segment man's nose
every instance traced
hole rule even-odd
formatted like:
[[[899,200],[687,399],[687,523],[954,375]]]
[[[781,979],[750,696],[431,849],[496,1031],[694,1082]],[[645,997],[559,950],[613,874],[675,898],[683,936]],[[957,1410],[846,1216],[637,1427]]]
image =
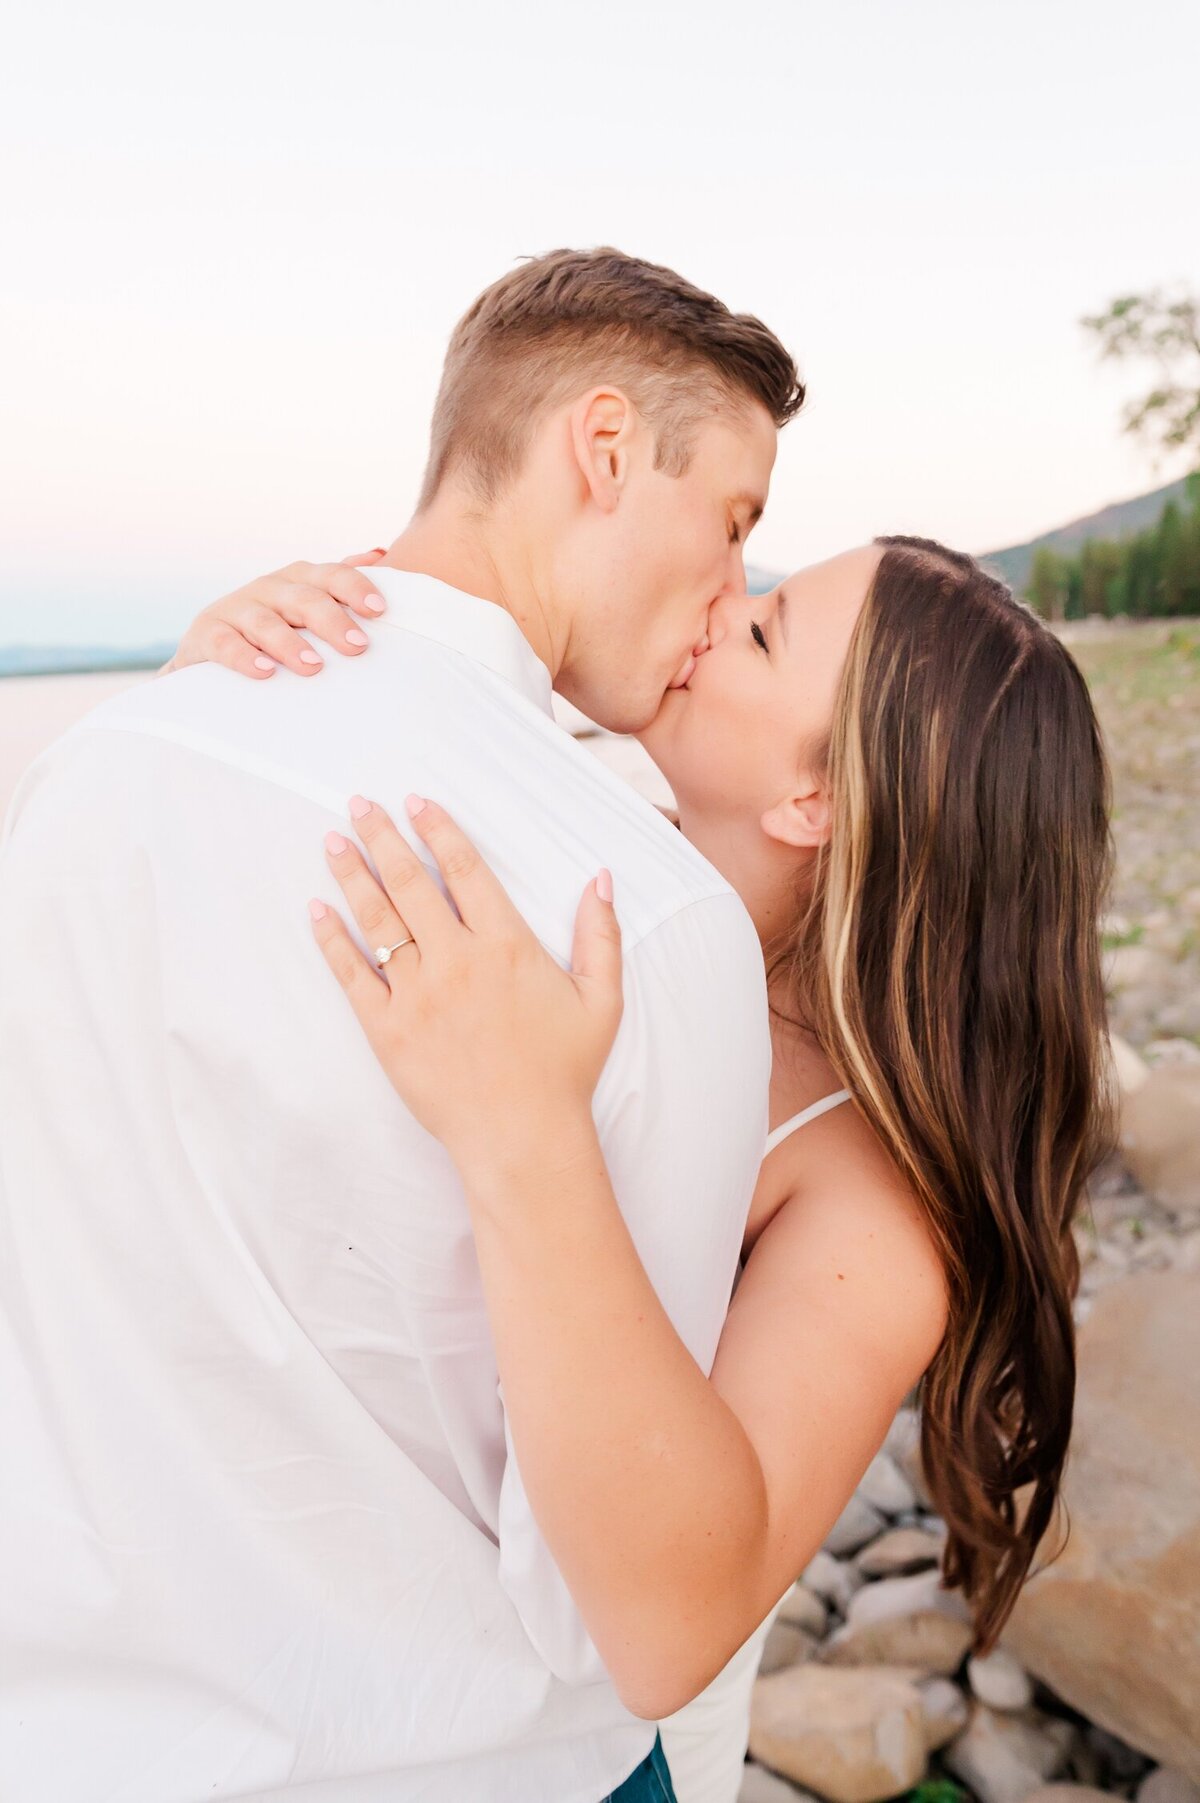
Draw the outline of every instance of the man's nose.
[[[716,598],[709,610],[707,650],[714,647],[736,626],[747,622],[751,608],[751,600],[743,586],[739,589],[728,589]]]

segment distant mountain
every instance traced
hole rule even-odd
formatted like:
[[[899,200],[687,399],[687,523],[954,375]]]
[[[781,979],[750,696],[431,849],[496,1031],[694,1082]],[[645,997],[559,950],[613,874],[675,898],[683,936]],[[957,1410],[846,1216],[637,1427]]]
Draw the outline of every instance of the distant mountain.
[[[47,674],[70,674],[83,672],[156,669],[169,659],[176,647],[173,642],[137,648],[117,648],[109,646],[60,646],[16,645],[0,646],[0,676],[25,676]]]
[[[1020,595],[1029,581],[1035,552],[1043,546],[1064,554],[1076,553],[1085,541],[1096,539],[1116,540],[1128,537],[1156,523],[1168,502],[1183,499],[1186,477],[1148,493],[1114,504],[1043,534],[1026,543],[983,554],[979,560],[996,572]]]

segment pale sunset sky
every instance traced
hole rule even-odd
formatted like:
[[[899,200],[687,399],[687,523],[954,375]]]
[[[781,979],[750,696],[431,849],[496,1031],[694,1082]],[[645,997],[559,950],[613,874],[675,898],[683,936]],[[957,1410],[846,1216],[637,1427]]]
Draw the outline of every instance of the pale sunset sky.
[[[782,571],[882,531],[922,531],[974,551],[1006,544],[1182,473],[1120,436],[1119,406],[1147,377],[1098,362],[1077,321],[1123,290],[1200,278],[1200,152],[1195,113],[1200,11],[1194,0],[1005,0],[739,0],[608,0],[424,0],[73,4],[26,0],[6,26],[0,100],[6,222],[0,292],[0,643],[126,643],[173,638],[198,606],[263,569],[387,542],[409,517],[424,457],[426,423],[448,330],[477,291],[524,253],[606,242],[668,264],[769,323],[798,355],[811,388],[808,409],[784,434],[767,516],[749,543],[752,561]]]

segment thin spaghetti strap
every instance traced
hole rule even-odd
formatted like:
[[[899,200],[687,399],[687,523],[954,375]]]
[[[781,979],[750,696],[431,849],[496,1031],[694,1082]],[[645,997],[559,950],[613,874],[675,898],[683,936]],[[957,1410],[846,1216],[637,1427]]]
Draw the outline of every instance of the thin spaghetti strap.
[[[772,1131],[767,1139],[764,1156],[768,1155],[784,1140],[801,1127],[852,1098],[850,1090],[842,1089],[817,1101]]]

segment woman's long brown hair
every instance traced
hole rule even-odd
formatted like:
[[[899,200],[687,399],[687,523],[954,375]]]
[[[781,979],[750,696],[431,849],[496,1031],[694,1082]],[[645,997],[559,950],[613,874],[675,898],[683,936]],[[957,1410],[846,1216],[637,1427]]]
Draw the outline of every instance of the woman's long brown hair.
[[[1072,1423],[1076,1368],[1072,1306],[1080,1267],[1071,1227],[1089,1173],[1112,1138],[1104,1069],[1105,1013],[1098,923],[1110,870],[1109,777],[1087,684],[1061,641],[974,560],[925,539],[880,538],[883,553],[844,667],[826,759],[834,825],[793,930],[773,951],[772,972],[785,974],[795,1003],[919,1198],[946,1270],[951,1309],[943,1342],[920,1383],[923,1471],[948,1530],[942,1574],[973,1606],[976,1651],[995,1645],[1055,1509]]]

